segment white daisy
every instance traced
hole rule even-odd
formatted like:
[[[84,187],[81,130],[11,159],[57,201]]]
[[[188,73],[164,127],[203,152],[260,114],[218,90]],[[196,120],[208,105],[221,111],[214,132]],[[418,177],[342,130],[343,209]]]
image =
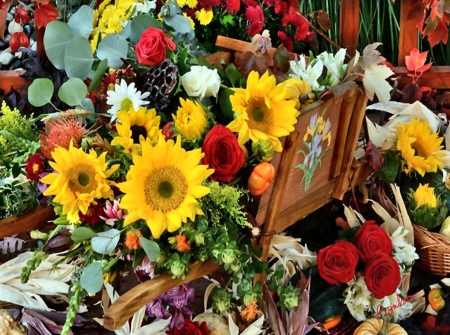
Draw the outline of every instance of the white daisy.
[[[115,83],[115,87],[114,91],[107,91],[107,99],[106,103],[112,107],[107,112],[112,115],[111,122],[115,120],[117,112],[123,110],[129,111],[131,106],[133,106],[134,110],[138,110],[142,106],[147,104],[150,102],[142,100],[148,97],[150,93],[146,92],[143,94],[135,88],[135,82],[128,85],[126,83],[122,78],[120,85]]]

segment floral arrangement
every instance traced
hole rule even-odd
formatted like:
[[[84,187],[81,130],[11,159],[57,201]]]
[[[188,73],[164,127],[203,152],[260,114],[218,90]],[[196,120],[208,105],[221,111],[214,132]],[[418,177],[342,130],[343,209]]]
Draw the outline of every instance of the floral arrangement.
[[[411,237],[412,225],[409,229],[405,227],[411,225],[410,220],[400,223],[393,218],[377,203],[373,202],[374,209],[385,221],[381,227],[374,221],[365,221],[360,225],[353,211],[349,209],[350,213],[349,217],[355,217],[348,222],[352,228],[343,232],[342,238],[331,245],[320,250],[317,255],[317,263],[320,276],[331,285],[343,284],[347,286],[343,292],[344,302],[353,317],[359,322],[373,317],[387,319],[392,322],[406,318],[411,314],[413,305],[407,299],[405,295],[406,291],[403,287],[404,283],[404,278],[410,274],[412,266],[418,257],[413,246]],[[397,189],[393,187],[394,193]],[[401,199],[398,191],[398,198]],[[358,217],[363,218],[358,213]]]

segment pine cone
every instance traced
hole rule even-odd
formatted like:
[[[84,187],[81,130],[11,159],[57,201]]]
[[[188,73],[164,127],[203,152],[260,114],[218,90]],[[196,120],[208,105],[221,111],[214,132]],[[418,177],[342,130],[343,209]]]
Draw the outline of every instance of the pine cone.
[[[147,75],[144,86],[144,92],[148,91],[151,95],[145,100],[149,101],[148,108],[155,108],[159,111],[166,108],[170,103],[178,83],[178,74],[179,72],[177,67],[170,59],[166,59],[160,64],[152,68]]]

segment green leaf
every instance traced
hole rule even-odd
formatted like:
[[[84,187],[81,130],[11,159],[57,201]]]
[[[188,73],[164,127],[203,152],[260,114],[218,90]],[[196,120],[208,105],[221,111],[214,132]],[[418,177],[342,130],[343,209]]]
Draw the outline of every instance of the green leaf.
[[[130,40],[132,44],[137,44],[135,43],[139,42],[141,36],[144,31],[150,27],[158,28],[159,29],[163,29],[163,26],[161,22],[154,18],[148,15],[139,15],[132,19],[131,23],[131,27]]]
[[[396,179],[399,172],[399,163],[400,163],[397,157],[397,154],[393,151],[388,151],[385,155],[383,155],[384,159],[383,164],[382,164],[380,169],[376,174],[377,176],[385,182],[391,184],[389,183],[394,183]]]
[[[82,36],[88,38],[91,33],[93,29],[94,12],[91,7],[86,5],[82,5],[70,18],[68,24],[76,36]]]
[[[21,168],[19,164],[17,163],[16,162],[13,166],[11,171],[13,178],[15,178],[19,176],[21,172]]]
[[[80,278],[80,283],[83,289],[90,295],[95,294],[101,290],[103,286],[103,274],[102,267],[100,262],[96,262],[88,265],[83,271]]]
[[[290,55],[286,48],[285,48],[283,44],[281,44],[277,49],[273,57],[273,58],[275,69],[279,70],[284,73],[288,71],[290,67],[289,62]]]
[[[76,36],[66,48],[65,53],[64,61],[65,65],[65,69],[69,78],[79,78],[83,80],[87,78],[92,65],[94,60],[91,49],[91,47],[87,39],[81,36]]]
[[[159,256],[160,252],[160,248],[158,244],[154,241],[151,241],[145,238],[141,237],[139,238],[141,246],[144,250],[149,260],[153,262],[156,261]]]
[[[128,47],[128,43],[124,37],[117,34],[109,34],[99,43],[97,51],[97,57],[102,60],[107,59],[108,65],[109,67],[114,69],[119,68],[123,65],[122,59],[126,59],[127,55]]]
[[[52,81],[46,78],[38,78],[40,79],[35,79],[29,87],[28,91],[29,103],[36,107],[40,107],[50,102],[54,91],[54,86]]]
[[[88,240],[99,235],[89,228],[85,227],[78,227],[72,232],[71,239],[76,243],[82,242],[83,241]]]
[[[64,83],[63,83],[58,93],[59,99],[65,103],[70,106],[75,106],[80,104],[87,95],[87,88],[85,83],[81,79],[77,78],[71,78]]]
[[[89,92],[91,92],[97,88],[101,82],[106,71],[108,67],[108,61],[107,59],[103,59],[98,65],[88,89]]]
[[[120,232],[116,229],[112,229],[105,232],[100,232],[97,237],[93,237],[91,241],[92,249],[97,253],[106,255],[112,253],[116,247],[119,241],[120,237]]]
[[[235,87],[239,85],[239,82],[242,77],[243,77],[234,64],[231,64],[226,67],[225,72],[227,76],[230,81],[232,86]]]
[[[80,109],[83,109],[89,112],[95,113],[95,108],[92,101],[88,98],[84,98],[80,105],[75,106]]]
[[[219,103],[221,111],[224,116],[229,119],[233,119],[234,114],[230,100],[230,96],[234,94],[235,93],[231,90],[227,88],[223,88],[220,93],[219,96]]]
[[[182,15],[176,15],[172,17],[168,17],[170,16],[164,18],[164,23],[173,28],[174,31],[179,34],[184,34],[188,33],[192,30],[189,19],[185,17]]]
[[[342,230],[338,232],[339,239],[351,242],[352,241],[353,241],[354,236],[360,227],[358,226],[359,227],[355,227],[348,229]]]
[[[65,70],[65,59],[64,61],[66,47],[71,43],[75,36],[71,28],[65,23],[58,21],[52,21],[46,26],[45,30],[44,41],[44,45],[47,57],[56,68],[61,70]]]

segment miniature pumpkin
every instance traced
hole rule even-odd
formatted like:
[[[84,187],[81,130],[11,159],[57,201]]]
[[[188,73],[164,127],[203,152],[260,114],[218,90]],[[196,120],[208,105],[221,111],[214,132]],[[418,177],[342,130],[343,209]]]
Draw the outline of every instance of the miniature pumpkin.
[[[365,321],[354,331],[354,335],[376,335],[381,334],[383,324],[383,320],[379,319],[372,318]],[[387,335],[409,335],[401,326],[397,324],[392,323],[388,325]]]

